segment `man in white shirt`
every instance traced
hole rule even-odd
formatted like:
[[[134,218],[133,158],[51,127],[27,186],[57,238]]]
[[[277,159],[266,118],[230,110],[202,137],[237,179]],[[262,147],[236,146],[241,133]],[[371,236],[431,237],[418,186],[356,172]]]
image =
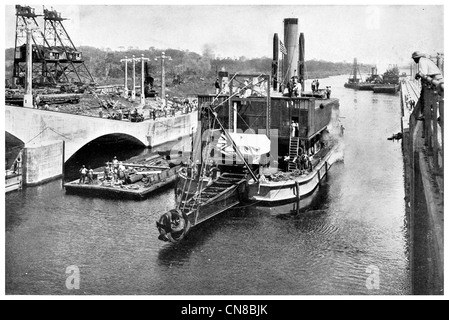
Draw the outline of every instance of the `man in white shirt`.
[[[434,80],[435,80],[439,81],[443,79],[441,71],[438,67],[432,60],[428,59],[424,53],[417,51],[412,54],[412,58],[414,62],[418,64],[418,72],[425,76],[430,76]],[[420,77],[417,73],[417,79]]]
[[[434,80],[442,82],[443,78],[441,70],[438,67],[432,60],[428,59],[424,53],[418,51],[414,51],[412,55],[414,62],[418,64],[418,72],[415,77],[417,80],[423,77],[430,77]],[[421,104],[420,109],[420,113],[416,119],[420,121],[425,119],[423,114],[425,110],[423,110],[425,104]]]

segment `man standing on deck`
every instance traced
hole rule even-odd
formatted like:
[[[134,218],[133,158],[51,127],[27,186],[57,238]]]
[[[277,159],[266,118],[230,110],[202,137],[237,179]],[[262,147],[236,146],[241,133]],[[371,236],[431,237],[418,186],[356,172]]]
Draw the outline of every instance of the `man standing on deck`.
[[[104,181],[111,180],[111,168],[109,163],[107,162],[106,161],[106,165],[104,169]]]
[[[85,181],[87,174],[88,171],[87,170],[85,167],[85,165],[82,165],[82,168],[80,170],[80,177],[79,184],[83,183],[84,185]]]
[[[93,182],[93,174],[94,174],[93,170],[89,165],[88,173],[87,171],[88,184],[92,184]]]
[[[116,156],[114,156],[112,163],[114,169],[118,169],[119,165],[119,162]]]
[[[297,77],[295,76],[296,77],[292,77],[292,95],[290,96],[298,97],[300,94],[300,89]]]
[[[327,85],[326,90],[327,99],[330,99],[331,93],[331,88],[332,87],[328,86]]]

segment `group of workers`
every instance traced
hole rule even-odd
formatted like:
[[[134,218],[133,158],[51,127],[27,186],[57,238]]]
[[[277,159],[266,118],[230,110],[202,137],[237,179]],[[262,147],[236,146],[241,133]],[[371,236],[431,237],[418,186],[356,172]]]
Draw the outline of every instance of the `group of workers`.
[[[116,120],[120,120],[127,119],[133,122],[138,122],[143,121],[143,116],[142,114],[138,112],[137,108],[135,108],[132,112],[128,110],[124,112],[123,112],[122,108],[118,108],[117,112],[107,113],[106,118],[109,119]],[[100,108],[99,113],[99,117],[103,119],[103,108]]]
[[[405,100],[406,106],[407,106],[409,110],[413,110],[416,104],[416,102],[413,98],[412,99],[408,93],[406,96],[405,94]]]
[[[297,97],[301,95],[301,87],[297,76],[295,76],[291,78],[291,79],[287,84],[287,88],[289,97]]]
[[[129,177],[132,174],[136,174],[137,170],[133,167],[128,167],[124,165],[122,161],[118,161],[117,157],[115,155],[112,161],[113,162],[106,162],[106,164],[104,168],[104,181],[107,181],[115,183],[121,181],[126,181]]]
[[[106,162],[104,169],[104,181],[117,182],[121,180],[126,180],[129,176],[129,175],[137,173],[136,169],[132,167],[127,167],[123,165],[123,162],[119,161],[115,155],[112,162]],[[94,172],[90,165],[87,169],[84,164],[79,171],[80,175],[79,184],[91,184],[95,181]]]
[[[213,160],[209,160],[204,167],[198,160],[194,162],[189,158],[186,163],[183,163],[186,170],[187,176],[196,180],[199,180],[203,173],[205,177],[209,177],[213,180],[217,179],[220,173],[218,167],[217,163]]]
[[[188,98],[182,105],[166,106],[160,110],[154,110],[149,111],[149,119],[156,120],[157,118],[170,117],[175,117],[177,112],[181,111],[183,115],[184,114],[190,113],[195,110],[196,110],[197,104],[189,102]],[[128,111],[123,112],[122,108],[119,108],[117,112],[107,113],[106,118],[114,120],[122,120],[127,119],[132,122],[142,122],[145,118],[143,113],[138,112],[136,107],[133,111],[126,110]],[[99,117],[102,118],[104,117],[103,108],[100,108],[99,113]]]
[[[86,182],[86,178],[88,184],[92,184],[94,180],[94,173],[93,169],[89,166],[87,169],[85,165],[82,165],[81,169],[79,171],[80,175],[79,184],[85,184]]]
[[[299,153],[293,158],[292,162],[296,165],[296,169],[300,171],[301,174],[303,174],[307,171],[311,171],[312,167],[311,156],[304,152],[303,153],[302,148]],[[291,156],[287,155],[284,158],[284,160],[287,164],[290,160],[290,157]]]
[[[288,95],[290,97],[300,97],[301,95],[301,84],[297,76],[293,76],[287,84],[286,89],[284,95]],[[319,91],[319,82],[316,78],[316,80],[313,80],[311,85],[312,93],[322,93],[323,91],[324,90]],[[330,99],[331,93],[331,87],[326,85],[326,89],[324,91],[325,94],[327,99]]]

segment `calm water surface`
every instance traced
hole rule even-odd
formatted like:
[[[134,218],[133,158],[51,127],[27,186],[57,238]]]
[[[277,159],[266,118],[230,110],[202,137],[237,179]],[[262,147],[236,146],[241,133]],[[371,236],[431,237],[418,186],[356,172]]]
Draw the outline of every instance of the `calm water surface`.
[[[181,244],[176,245],[159,242],[155,222],[161,213],[175,205],[175,195],[172,188],[161,189],[145,201],[137,201],[91,198],[65,194],[60,180],[6,195],[6,294],[60,295],[82,294],[97,295],[411,295],[409,263],[407,221],[404,204],[403,169],[400,143],[386,140],[393,134],[400,131],[400,106],[399,95],[378,94],[342,88],[347,76],[320,80],[322,86],[332,85],[332,96],[340,98],[342,122],[346,128],[344,142],[344,160],[334,165],[327,180],[315,193],[311,205],[292,215],[293,204],[275,208],[243,206],[228,211],[201,225]],[[88,160],[100,164],[111,156],[111,152],[104,154],[95,154],[96,159],[91,159],[92,152],[88,151],[81,154],[67,166],[67,173],[73,172],[80,163]],[[80,289],[69,291],[66,287],[66,268],[73,265],[80,269]],[[367,269],[372,270],[379,269],[379,288],[367,289]],[[150,153],[149,149],[123,151],[122,156]]]

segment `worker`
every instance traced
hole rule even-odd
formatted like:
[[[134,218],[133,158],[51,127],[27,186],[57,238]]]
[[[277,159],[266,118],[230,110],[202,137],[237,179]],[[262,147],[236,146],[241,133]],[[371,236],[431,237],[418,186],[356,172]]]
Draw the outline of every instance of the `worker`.
[[[293,121],[292,119],[290,128],[291,132],[291,136],[292,138],[296,136],[296,124],[294,120]]]
[[[426,57],[427,56],[423,53],[418,51],[416,51],[412,54],[412,58],[417,65],[418,63],[418,72],[415,78],[418,79],[424,76],[429,76],[434,80],[440,81],[444,79],[443,78],[441,71],[438,67],[433,61]]]
[[[219,94],[221,90],[219,80],[219,78],[217,78],[215,82],[215,86],[216,92],[214,93]]]
[[[112,164],[114,168],[118,168],[119,164],[119,162],[116,156],[114,156],[112,163]]]
[[[124,179],[125,177],[125,172],[126,168],[123,164],[123,162],[119,162],[118,170],[117,175],[118,173],[118,179]]]
[[[326,93],[327,99],[330,99],[331,95],[331,88],[332,87],[328,86],[326,88]]]
[[[86,169],[85,165],[82,165],[82,167],[79,171],[80,173],[80,177],[79,184],[83,183],[84,185],[85,181],[87,174],[88,170]]]
[[[87,173],[88,184],[92,184],[93,182],[93,176],[94,172],[92,168],[89,166]]]
[[[244,85],[242,89],[241,90],[241,98],[246,98],[250,96],[251,96],[252,91],[251,90],[249,87],[249,79],[245,79],[244,81]]]
[[[295,76],[296,77],[292,77],[292,83],[291,92],[291,96],[293,96],[298,97],[300,93],[300,87],[298,82],[298,78]]]
[[[14,162],[14,167],[13,172],[14,174],[19,173],[20,173],[19,171],[21,170],[19,170],[21,167],[21,160],[19,156]]]
[[[441,82],[444,80],[441,71],[435,63],[426,57],[424,53],[418,51],[412,52],[412,58],[417,65],[418,63],[418,72],[415,77],[417,80],[424,77],[429,77],[433,80]],[[424,106],[426,105],[422,102],[420,112],[416,119],[419,120],[424,120]],[[440,104],[439,109],[443,106]],[[441,115],[441,110],[440,113]]]
[[[104,180],[111,180],[111,168],[109,163],[107,162],[105,167],[104,170]]]

